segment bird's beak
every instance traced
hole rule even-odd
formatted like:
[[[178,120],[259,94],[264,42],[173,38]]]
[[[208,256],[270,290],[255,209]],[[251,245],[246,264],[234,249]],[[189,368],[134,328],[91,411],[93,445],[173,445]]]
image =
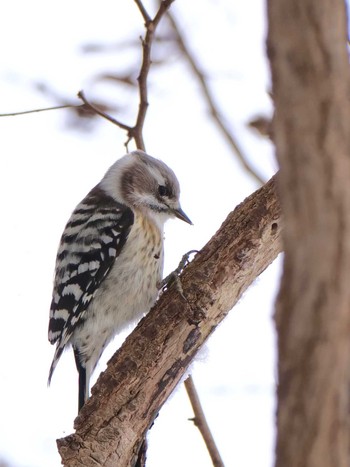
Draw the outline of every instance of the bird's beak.
[[[178,209],[174,209],[173,212],[176,217],[186,222],[191,225],[193,225],[193,224],[189,218],[184,212],[181,208],[180,206]]]

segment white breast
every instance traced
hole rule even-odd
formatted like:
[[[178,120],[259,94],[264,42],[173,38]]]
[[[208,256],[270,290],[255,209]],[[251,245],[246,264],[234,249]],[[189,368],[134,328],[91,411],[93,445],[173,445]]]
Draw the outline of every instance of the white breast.
[[[88,316],[84,324],[75,330],[71,340],[72,345],[76,344],[87,361],[90,372],[93,370],[103,350],[110,340],[127,325],[140,319],[142,315],[148,312],[156,300],[158,293],[158,286],[162,276],[163,268],[163,234],[153,222],[141,215],[135,215],[135,220],[122,251],[116,260],[109,274],[100,286],[87,310]]]

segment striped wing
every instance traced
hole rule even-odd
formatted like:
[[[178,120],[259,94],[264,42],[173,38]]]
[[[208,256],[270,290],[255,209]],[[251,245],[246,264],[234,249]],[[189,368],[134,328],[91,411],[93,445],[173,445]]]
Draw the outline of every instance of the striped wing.
[[[49,375],[49,381],[65,346],[69,341],[76,327],[84,321],[87,309],[102,282],[109,272],[126,241],[134,220],[134,215],[130,209],[106,195],[99,188],[95,188],[76,208],[69,221],[62,236],[56,263],[56,273],[50,313],[49,330],[48,336],[51,343],[58,342]]]

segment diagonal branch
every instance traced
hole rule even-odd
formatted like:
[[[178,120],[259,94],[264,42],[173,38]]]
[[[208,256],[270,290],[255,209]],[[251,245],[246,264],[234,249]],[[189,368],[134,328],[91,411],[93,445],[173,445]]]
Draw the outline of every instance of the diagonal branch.
[[[144,19],[146,25],[151,22],[151,18],[148,13],[141,0],[135,0],[135,4],[136,3],[138,8]]]
[[[215,235],[184,270],[181,276],[183,296],[173,285],[162,295],[153,309],[141,322],[109,362],[107,370],[102,373],[92,391],[92,395],[82,409],[75,421],[75,433],[58,441],[59,452],[66,467],[115,467],[133,466],[146,432],[153,422],[161,407],[183,376],[192,360],[203,344],[250,285],[275,258],[281,250],[280,235],[281,231],[280,210],[276,192],[275,177],[263,187],[250,196],[229,215]]]
[[[196,77],[205,100],[209,108],[213,120],[229,145],[244,168],[255,180],[259,185],[263,185],[265,181],[256,171],[249,162],[231,129],[225,124],[223,116],[221,115],[214,97],[206,78],[197,59],[190,49],[185,40],[176,19],[172,13],[167,12],[167,17],[175,34],[175,39],[178,46],[183,55],[189,64],[193,74]]]
[[[100,109],[98,108],[86,99],[85,93],[82,90],[78,92],[77,96],[83,101],[85,106],[87,106],[87,107],[98,115],[102,117],[111,122],[117,126],[129,132],[133,129],[129,126],[121,122]]]

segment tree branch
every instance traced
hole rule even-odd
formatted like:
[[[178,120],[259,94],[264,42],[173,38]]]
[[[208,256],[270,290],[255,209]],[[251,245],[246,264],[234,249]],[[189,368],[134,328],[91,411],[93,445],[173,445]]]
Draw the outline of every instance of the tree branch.
[[[155,32],[158,25],[165,13],[170,7],[174,0],[165,0],[161,1],[158,11],[152,21],[140,0],[135,0],[145,20],[146,35],[142,42],[143,57],[140,72],[138,77],[139,89],[139,108],[136,123],[132,135],[138,149],[145,150],[145,146],[143,136],[143,128],[148,106],[148,89],[147,84],[148,76],[151,65],[151,49],[153,42]]]
[[[129,126],[123,123],[111,116],[105,112],[99,109],[87,100],[83,91],[79,91],[77,95],[84,103],[84,105],[94,112],[98,115],[106,119],[122,129],[127,130],[128,134],[132,131],[132,127]]]
[[[194,414],[194,418],[190,420],[192,420],[199,430],[202,436],[207,448],[211,458],[214,467],[225,467],[209,427],[207,423],[205,415],[201,405],[197,391],[193,380],[191,375],[185,380],[184,384],[189,398],[191,403]]]
[[[146,150],[143,135],[143,129],[148,107],[148,88],[147,84],[149,72],[152,64],[151,57],[151,51],[157,26],[174,0],[162,0],[155,17],[151,19],[144,6],[141,0],[134,0],[141,13],[145,21],[146,34],[144,39],[141,38],[142,48],[142,61],[138,78],[139,98],[139,107],[135,125],[131,126],[123,123],[119,120],[112,117],[91,104],[86,98],[83,91],[78,92],[78,97],[83,100],[84,104],[99,115],[110,121],[117,126],[127,131],[128,138],[125,144],[126,148],[131,140],[134,139],[137,149]]]
[[[144,6],[142,1],[140,0],[135,0],[135,4],[136,2],[138,9],[139,7],[140,12],[144,19],[146,27],[148,23],[151,22],[151,18],[148,13]]]
[[[23,111],[7,113],[2,113],[1,112],[0,117],[6,117],[24,115],[34,113],[42,112],[46,111],[63,109],[72,108],[82,108],[85,106],[82,104],[76,105],[72,105],[68,104],[66,105],[62,105],[50,107],[34,109]]]
[[[274,178],[263,187],[250,196],[229,215],[215,235],[184,270],[181,276],[183,297],[173,285],[163,293],[151,312],[143,319],[110,361],[106,370],[92,389],[92,395],[80,412],[75,422],[76,433],[57,441],[64,466],[70,467],[125,466],[133,465],[145,434],[165,401],[183,376],[192,360],[203,344],[253,281],[275,258],[281,250],[280,237],[280,212]]]

